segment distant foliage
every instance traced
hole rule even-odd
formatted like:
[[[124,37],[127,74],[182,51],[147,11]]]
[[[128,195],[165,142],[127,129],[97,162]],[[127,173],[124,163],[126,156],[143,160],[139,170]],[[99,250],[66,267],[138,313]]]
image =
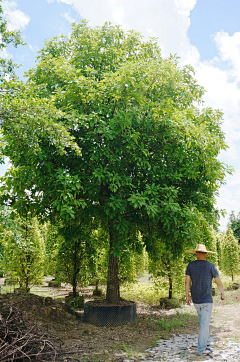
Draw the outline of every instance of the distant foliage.
[[[216,235],[216,249],[217,251],[218,265],[221,270],[223,268],[222,255],[222,248],[223,240],[224,236],[222,232],[216,232],[215,237]]]
[[[56,256],[57,262],[57,271],[58,279],[62,281],[71,285],[73,289],[73,297],[76,297],[78,283],[81,286],[87,285],[90,279],[89,260],[89,256],[93,253],[92,240],[92,235],[94,231],[91,227],[91,221],[89,224],[82,222],[82,225],[79,220],[74,222],[70,225],[64,226],[59,229],[59,235],[61,236],[57,254]]]
[[[59,235],[58,229],[59,225],[55,224],[50,224],[52,223],[48,222],[41,226],[42,237],[43,235],[45,246],[45,255],[44,272],[45,276],[51,275],[56,277],[57,267],[57,255],[61,237]]]
[[[207,250],[214,251],[212,252],[217,252],[217,242],[216,233],[212,227],[211,226],[208,230],[208,237],[205,243]],[[212,263],[214,263],[217,267],[218,265],[218,254],[208,254],[207,256],[207,260]]]
[[[234,236],[233,230],[229,226],[224,236],[222,246],[222,262],[223,270],[225,274],[232,277],[232,281],[234,280],[234,276],[238,274],[239,272],[239,254],[238,241]]]
[[[229,219],[230,222],[230,226],[233,231],[235,238],[237,238],[239,244],[240,242],[240,211],[239,213],[235,215],[234,211],[231,211]]]
[[[41,235],[38,222],[36,218],[31,218],[27,217],[26,219],[21,218],[19,222],[21,229],[14,232],[10,231],[6,231],[3,240],[4,247],[3,256],[3,263],[4,273],[8,274],[19,282],[21,288],[24,288],[26,292],[29,292],[31,286],[38,284],[42,282],[44,266],[44,241]]]
[[[119,259],[119,281],[122,285],[125,281],[130,282],[136,282],[138,278],[143,276],[145,273],[147,269],[148,265],[148,256],[146,250],[144,249],[140,252],[132,251],[130,247],[124,251]]]
[[[162,281],[162,277],[165,277],[165,279],[168,284],[168,295],[169,299],[173,298],[174,292],[184,288],[184,277],[186,268],[186,264],[184,262],[184,258],[182,254],[177,257],[173,255],[166,245],[166,244],[159,240],[159,243],[155,243],[155,253],[150,256],[149,263],[149,269],[150,273],[154,276],[154,281],[156,286],[161,287]]]

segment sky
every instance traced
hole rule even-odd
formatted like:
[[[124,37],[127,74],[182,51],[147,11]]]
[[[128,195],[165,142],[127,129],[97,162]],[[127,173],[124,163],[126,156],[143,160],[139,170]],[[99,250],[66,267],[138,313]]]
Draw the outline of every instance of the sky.
[[[233,175],[227,175],[225,185],[221,187],[217,203],[218,209],[225,209],[229,214],[233,209],[237,214],[240,210],[240,50],[240,0],[234,0],[75,0],[21,0],[9,1],[3,0],[2,5],[5,16],[8,20],[10,30],[21,30],[26,45],[16,48],[10,47],[0,56],[12,57],[14,61],[22,65],[17,71],[18,77],[23,78],[24,72],[35,66],[36,52],[44,46],[44,41],[62,34],[67,35],[71,32],[70,24],[81,19],[87,19],[92,26],[101,25],[107,21],[121,25],[125,30],[132,29],[140,31],[146,39],[150,36],[157,36],[163,57],[168,57],[171,53],[180,56],[180,65],[190,64],[195,68],[197,81],[208,91],[204,96],[205,106],[221,109],[224,113],[224,118],[222,126],[229,149],[219,154],[219,159],[229,165],[233,166],[235,171]],[[227,226],[228,216],[220,219],[220,229],[225,230]],[[4,174],[8,164],[0,166],[0,174]]]

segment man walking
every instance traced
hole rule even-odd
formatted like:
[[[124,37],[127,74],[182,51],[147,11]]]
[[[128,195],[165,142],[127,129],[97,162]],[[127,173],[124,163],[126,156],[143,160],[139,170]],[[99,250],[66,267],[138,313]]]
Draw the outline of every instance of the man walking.
[[[207,251],[205,245],[201,244],[198,244],[195,250],[187,250],[186,253],[196,253],[197,260],[189,263],[187,267],[185,284],[186,298],[187,305],[191,305],[191,300],[193,302],[198,314],[199,319],[200,329],[198,340],[198,355],[208,355],[212,353],[210,346],[210,340],[209,327],[213,305],[212,292],[212,279],[214,278],[221,293],[221,299],[224,301],[225,297],[222,283],[220,279],[218,271],[215,265],[205,260],[208,253],[211,254],[216,254],[215,252]],[[189,294],[190,284],[192,280],[191,293],[192,299]]]

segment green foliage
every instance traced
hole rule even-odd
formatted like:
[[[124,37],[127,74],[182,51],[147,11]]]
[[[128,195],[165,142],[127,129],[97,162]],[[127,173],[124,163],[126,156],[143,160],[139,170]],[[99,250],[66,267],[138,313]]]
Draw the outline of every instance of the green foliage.
[[[99,227],[97,230],[93,230],[91,237],[91,245],[92,245],[90,253],[88,255],[88,266],[91,277],[90,281],[95,284],[97,290],[99,285],[106,284],[107,280],[108,261],[109,239],[108,241],[109,236],[103,228]]]
[[[71,300],[70,301],[69,303],[70,305],[73,309],[82,308],[84,307],[84,297],[82,296],[78,296],[80,295],[77,296]]]
[[[36,67],[29,71],[27,85],[9,83],[10,91],[2,98],[3,132],[7,145],[2,152],[10,158],[13,167],[2,180],[6,198],[21,211],[26,189],[31,197],[30,208],[46,217],[53,214],[67,221],[85,210],[93,217],[98,217],[109,236],[110,254],[119,257],[131,247],[134,251],[138,241],[138,232],[142,225],[151,228],[157,226],[161,237],[169,244],[171,251],[181,252],[192,240],[202,239],[202,225],[216,222],[219,213],[215,208],[215,197],[228,169],[217,157],[220,151],[227,148],[221,126],[222,112],[208,108],[198,108],[197,104],[201,103],[204,89],[195,82],[193,69],[189,66],[179,68],[176,57],[162,60],[156,38],[144,43],[141,35],[133,31],[125,32],[120,28],[106,23],[101,27],[91,28],[84,21],[74,25],[70,36],[51,39],[40,52]],[[150,238],[144,237],[148,250],[155,247]],[[116,296],[118,286],[114,285],[114,292]]]
[[[61,237],[56,257],[57,261],[57,278],[61,281],[71,284],[73,288],[73,297],[76,297],[77,285],[79,284],[83,286],[88,284],[91,277],[91,270],[89,261],[96,252],[97,245],[95,244],[96,240],[96,236],[94,230],[94,224],[92,218],[78,218],[78,220],[74,220],[71,224],[62,225],[58,230]]]
[[[224,268],[223,267],[222,256],[222,248],[223,240],[224,236],[222,232],[217,232],[215,233],[216,239],[216,248],[218,260],[218,264],[220,269]]]
[[[159,299],[164,296],[167,292],[168,288],[167,289],[166,284],[162,283],[160,284],[160,288],[158,288],[154,285],[152,283],[146,282],[129,283],[127,282],[120,286],[121,294],[124,299],[135,301],[139,301],[143,302],[147,304],[158,304],[159,306]]]
[[[213,228],[211,226],[208,231],[209,231],[208,238],[208,239],[205,244],[208,251],[209,250],[214,252],[218,252],[217,247],[217,241],[216,234]],[[207,256],[207,260],[212,263],[214,263],[217,267],[218,265],[218,254],[208,254]]]
[[[135,253],[135,265],[136,269],[137,277],[138,278],[144,277],[146,273],[149,269],[149,261],[148,254],[146,250],[146,247],[144,247],[141,253]]]
[[[234,276],[238,274],[239,272],[239,256],[238,241],[234,236],[233,230],[232,230],[230,226],[229,226],[224,236],[222,244],[222,263],[223,269],[225,274],[230,276],[232,277],[232,281],[234,280]]]
[[[119,284],[121,285],[126,282],[136,282],[138,278],[144,276],[148,268],[148,255],[144,247],[142,250],[134,251],[130,248],[124,250],[119,258],[119,271],[118,275],[119,279]],[[107,284],[107,273],[108,267],[109,253],[108,236],[100,230],[95,230],[97,238],[95,242],[96,248],[92,255],[89,255],[89,266],[92,277],[94,282],[98,284]],[[103,235],[105,240],[101,240]],[[105,248],[103,246],[105,242]]]
[[[22,217],[19,221],[22,230],[14,232],[9,230],[2,234],[4,247],[3,258],[3,266],[5,274],[10,274],[13,279],[17,279],[22,289],[23,287],[27,293],[29,291],[31,286],[38,284],[42,282],[44,262],[44,243],[40,232],[39,225],[36,219],[28,217],[24,219]]]
[[[58,224],[53,224],[49,222],[47,222],[42,225],[40,225],[41,233],[43,237],[45,246],[45,253],[44,272],[45,276],[51,275],[55,275],[56,277],[57,269],[57,257],[59,245],[61,241],[61,237],[59,235],[59,231],[58,231],[60,226],[58,222]]]
[[[166,244],[159,240],[158,243],[155,243],[155,252],[151,255],[149,263],[149,272],[153,275],[155,284],[158,289],[163,281],[162,276],[168,283],[168,295],[169,299],[173,298],[174,292],[179,292],[184,289],[184,279],[186,268],[186,264],[184,263],[184,259],[182,255],[175,257],[167,247]]]
[[[234,235],[237,239],[240,244],[240,211],[236,216],[234,211],[231,211],[229,218],[230,226],[232,228]]]
[[[7,30],[7,20],[3,20],[3,16],[2,5],[1,7],[2,0],[0,0],[0,52],[7,48],[7,46],[12,45],[16,47],[21,44],[24,44],[20,35],[20,31],[14,32],[16,31],[11,31]],[[5,81],[5,75],[8,74],[8,76],[13,77],[14,75],[14,70],[17,66],[18,65],[13,63],[12,59],[8,60],[4,58],[0,57],[0,83]]]

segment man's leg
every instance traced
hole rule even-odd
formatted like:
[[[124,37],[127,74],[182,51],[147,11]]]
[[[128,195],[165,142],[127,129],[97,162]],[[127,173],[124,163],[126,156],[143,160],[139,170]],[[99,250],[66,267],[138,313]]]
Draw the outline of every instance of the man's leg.
[[[198,341],[198,355],[202,355],[205,350],[207,346],[207,343],[210,343],[209,325],[210,323],[211,316],[213,305],[212,303],[205,303],[201,304],[194,304],[195,307],[198,313],[200,328],[199,336]]]

